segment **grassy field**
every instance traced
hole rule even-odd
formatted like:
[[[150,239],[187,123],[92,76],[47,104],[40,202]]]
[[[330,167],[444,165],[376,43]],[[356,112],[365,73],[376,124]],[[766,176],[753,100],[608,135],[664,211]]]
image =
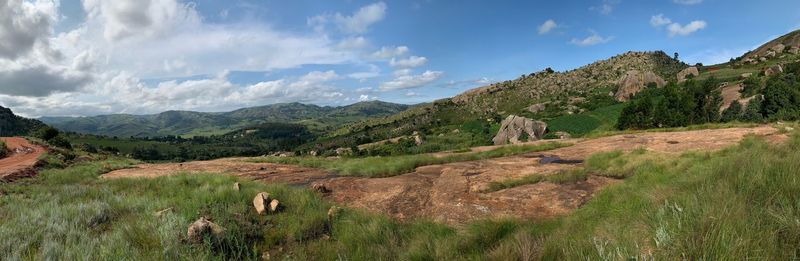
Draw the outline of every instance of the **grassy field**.
[[[563,131],[569,133],[575,137],[580,137],[592,132],[613,130],[624,106],[624,104],[617,104],[611,106],[603,107],[589,112],[578,114],[560,116],[549,121],[547,121],[549,131],[552,132]]]
[[[128,166],[133,162],[121,160],[85,163],[62,169],[45,170],[38,177],[0,186],[0,251],[6,259],[113,259],[188,260],[259,259],[266,251],[274,259],[315,260],[616,260],[622,259],[783,260],[800,258],[800,180],[796,175],[800,162],[800,137],[795,134],[786,144],[774,146],[752,137],[745,139],[740,145],[718,152],[671,155],[654,154],[641,150],[629,153],[613,152],[596,155],[586,162],[585,173],[626,178],[624,182],[607,188],[570,215],[553,219],[533,221],[509,220],[483,220],[456,228],[421,220],[399,223],[382,216],[346,209],[328,220],[327,212],[331,205],[313,193],[302,189],[237,180],[227,175],[180,175],[151,179],[102,180],[96,177],[102,172]],[[200,216],[207,216],[227,230],[224,237],[195,246],[185,241],[186,226]],[[285,211],[275,215],[257,216],[250,206],[251,197],[258,191],[268,191],[285,204]],[[233,190],[232,182],[242,182],[242,191]],[[571,178],[554,179],[540,182],[570,182]],[[154,215],[158,210],[170,209],[161,216]]]
[[[568,144],[552,142],[538,145],[506,146],[489,151],[472,153],[466,153],[450,155],[442,157],[437,157],[427,154],[375,157],[351,158],[347,157],[341,158],[331,159],[319,157],[264,157],[248,159],[252,162],[265,162],[296,165],[324,169],[341,175],[350,176],[377,177],[386,177],[411,172],[418,167],[422,166],[455,162],[470,161],[482,159],[509,156],[531,152],[549,150],[562,147],[569,146]]]

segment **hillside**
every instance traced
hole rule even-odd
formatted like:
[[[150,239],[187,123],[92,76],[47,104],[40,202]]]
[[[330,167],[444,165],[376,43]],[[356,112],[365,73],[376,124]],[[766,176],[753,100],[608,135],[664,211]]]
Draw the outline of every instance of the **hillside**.
[[[787,51],[796,54],[800,51],[800,30],[796,30],[768,42],[764,44],[752,51],[746,53],[743,56],[744,59],[757,59],[760,57],[778,56],[781,52]]]
[[[236,111],[215,113],[184,111],[169,111],[157,114],[147,115],[135,115],[125,114],[105,115],[89,117],[44,117],[40,119],[64,131],[110,136],[127,137],[131,136],[140,137],[175,135],[194,136],[219,135],[232,131],[267,122],[300,123],[307,126],[312,130],[319,131],[370,118],[388,116],[407,109],[408,105],[390,103],[378,101],[362,102],[346,106],[336,107],[311,105],[298,103],[286,103],[240,109]]]
[[[0,136],[10,136],[29,135],[31,132],[43,127],[46,125],[37,120],[29,119],[18,116],[13,113],[10,109],[0,106]]]
[[[450,99],[441,99],[430,104],[426,104],[387,118],[370,120],[353,124],[334,132],[312,145],[317,149],[329,149],[335,147],[346,147],[410,134],[415,131],[429,134],[444,135],[453,135],[454,129],[463,129],[471,132],[467,134],[471,140],[490,140],[491,126],[473,127],[468,126],[497,124],[503,118],[511,114],[522,115],[543,120],[555,119],[560,116],[587,112],[618,103],[614,98],[618,83],[623,76],[632,71],[651,72],[665,80],[674,80],[677,73],[688,66],[660,51],[653,52],[628,52],[572,70],[564,72],[556,72],[550,69],[522,76],[514,80],[497,83],[467,91]]]

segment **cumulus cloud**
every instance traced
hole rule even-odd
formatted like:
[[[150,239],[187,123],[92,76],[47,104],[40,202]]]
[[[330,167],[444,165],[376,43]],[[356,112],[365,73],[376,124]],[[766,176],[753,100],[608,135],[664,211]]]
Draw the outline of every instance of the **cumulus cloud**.
[[[673,0],[673,2],[677,4],[688,5],[692,5],[699,4],[703,2],[703,0]]]
[[[610,36],[608,37],[604,37],[600,35],[596,32],[594,31],[590,31],[591,33],[592,34],[582,39],[574,38],[569,42],[571,43],[578,46],[583,47],[591,46],[610,42],[614,38]]]
[[[540,35],[549,33],[552,30],[558,27],[558,25],[554,20],[550,19],[546,21],[538,27],[538,32]]]
[[[0,2],[0,40],[0,58],[14,59],[27,54],[33,50],[35,44],[39,43],[42,44],[42,39],[48,36],[52,24],[57,18],[56,11],[57,7],[55,2],[47,1],[43,1],[31,2],[19,0],[9,0]]]
[[[369,43],[366,39],[367,38],[362,37],[358,36],[360,37],[349,37],[342,40],[337,44],[337,47],[341,49],[361,49],[366,47],[370,44]]]
[[[341,32],[353,34],[359,34],[367,32],[369,27],[373,24],[380,21],[385,17],[387,6],[384,2],[378,2],[362,7],[353,14],[349,16],[338,13],[331,15],[322,15],[309,18],[307,22],[309,25],[313,26],[319,31],[324,30],[325,25],[332,23],[336,25]]]
[[[684,26],[678,23],[673,23],[668,26],[667,29],[669,36],[686,36],[699,30],[704,29],[707,25],[706,21],[699,20],[695,20]]]
[[[601,4],[597,6],[593,6],[589,8],[590,10],[598,12],[604,15],[610,15],[613,11],[616,5],[620,4],[620,0],[602,0]]]
[[[651,17],[650,22],[651,25],[655,27],[657,27],[665,25],[672,23],[671,19],[664,17],[664,15],[663,14],[659,14]]]
[[[427,58],[425,57],[411,56],[405,59],[398,59],[400,60],[393,58],[391,59],[389,64],[393,67],[404,68],[413,68],[421,66],[426,64],[427,62]]]
[[[371,54],[371,57],[375,59],[386,59],[390,58],[404,55],[409,52],[409,48],[406,46],[395,46],[397,47],[391,46],[385,46]]]
[[[700,20],[695,20],[684,26],[679,23],[673,21],[662,14],[651,16],[650,23],[653,27],[659,28],[666,25],[666,29],[670,37],[677,36],[686,36],[699,30],[704,29],[707,25],[706,21]]]
[[[432,71],[428,70],[421,74],[417,75],[405,75],[399,76],[389,81],[382,83],[379,88],[383,91],[390,91],[395,90],[410,89],[420,87],[431,83],[435,81],[440,78],[444,73],[440,71]]]

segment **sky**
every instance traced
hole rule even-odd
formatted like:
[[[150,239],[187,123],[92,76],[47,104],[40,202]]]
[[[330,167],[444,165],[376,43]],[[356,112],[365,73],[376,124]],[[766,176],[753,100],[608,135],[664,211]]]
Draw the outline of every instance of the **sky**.
[[[690,63],[712,64],[726,61],[800,26],[800,2],[793,0],[602,0],[528,1],[428,0],[378,1],[337,0],[316,1],[296,0],[194,0],[0,0],[0,104],[24,116],[85,116],[120,113],[149,114],[168,110],[227,111],[239,108],[287,102],[337,106],[372,100],[412,104],[453,96],[464,91],[550,67],[561,72],[628,51],[662,50],[670,54],[678,52],[681,60]]]

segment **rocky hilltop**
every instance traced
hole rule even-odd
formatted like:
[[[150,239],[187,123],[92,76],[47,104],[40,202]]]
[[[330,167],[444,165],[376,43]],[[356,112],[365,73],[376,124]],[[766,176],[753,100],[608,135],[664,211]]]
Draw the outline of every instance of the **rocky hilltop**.
[[[796,30],[768,42],[754,50],[746,53],[743,57],[746,60],[756,60],[762,57],[773,57],[778,56],[785,51],[790,52],[795,54],[800,53],[800,30]]]
[[[493,84],[470,90],[451,99],[453,103],[465,106],[477,112],[499,112],[509,108],[504,105],[510,102],[519,108],[528,107],[547,98],[567,93],[574,94],[579,97],[595,88],[616,86],[622,77],[630,71],[638,71],[644,73],[653,73],[663,79],[674,79],[676,74],[689,66],[672,58],[662,51],[653,51],[651,52],[629,52],[600,61],[566,72],[555,72],[549,69],[523,76],[517,79]],[[521,102],[526,104],[516,104]]]

